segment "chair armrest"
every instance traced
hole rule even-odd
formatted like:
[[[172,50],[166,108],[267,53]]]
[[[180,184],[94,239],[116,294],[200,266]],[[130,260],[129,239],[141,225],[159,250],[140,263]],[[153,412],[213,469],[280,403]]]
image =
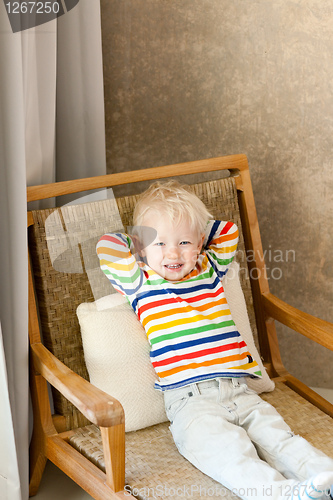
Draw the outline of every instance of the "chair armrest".
[[[301,311],[294,307],[289,305],[272,294],[268,292],[262,293],[262,301],[265,312],[267,316],[272,318],[289,327],[295,331],[302,334],[317,343],[333,351],[333,324]]]
[[[102,427],[110,427],[124,423],[124,411],[119,401],[94,386],[71,370],[54,356],[42,343],[35,343],[31,345],[33,361],[36,370],[53,386],[57,389],[72,403],[77,407],[86,418],[96,425]]]

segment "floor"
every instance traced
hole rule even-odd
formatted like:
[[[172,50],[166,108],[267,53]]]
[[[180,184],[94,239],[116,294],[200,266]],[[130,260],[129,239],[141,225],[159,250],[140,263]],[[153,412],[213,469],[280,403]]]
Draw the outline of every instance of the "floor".
[[[36,496],[32,498],[39,500],[59,500],[60,498],[63,500],[89,500],[93,498],[85,492],[50,462],[48,462],[45,470],[39,490]],[[328,389],[312,388],[318,393],[333,403],[333,389]]]
[[[93,498],[83,490],[51,462],[48,462],[45,469],[38,493],[32,498],[38,500],[91,500]]]

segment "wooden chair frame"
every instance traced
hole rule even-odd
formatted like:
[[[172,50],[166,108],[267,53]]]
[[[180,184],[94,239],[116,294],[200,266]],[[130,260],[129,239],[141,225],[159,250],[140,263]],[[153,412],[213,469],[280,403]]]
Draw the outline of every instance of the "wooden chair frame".
[[[31,376],[30,383],[34,412],[34,428],[30,456],[31,468],[30,495],[34,495],[37,491],[47,459],[49,459],[96,499],[126,499],[130,494],[124,490],[125,478],[125,446],[124,413],[119,402],[95,387],[69,369],[45,348],[42,342],[32,272],[29,266],[29,333],[31,349]],[[101,188],[112,187],[129,183],[207,172],[229,170],[231,175],[235,177],[246,249],[255,257],[248,263],[261,353],[270,378],[281,381],[327,414],[333,417],[333,406],[320,396],[287,372],[281,360],[274,319],[333,351],[333,325],[327,322],[300,311],[282,301],[270,293],[266,275],[262,247],[247,158],[243,154],[224,157],[102,176],[31,187],[27,188],[28,202]],[[106,474],[86,459],[67,442],[72,431],[62,431],[62,421],[51,415],[47,382],[55,387],[93,423],[101,428],[106,469]],[[28,226],[33,224],[32,214],[28,211]]]

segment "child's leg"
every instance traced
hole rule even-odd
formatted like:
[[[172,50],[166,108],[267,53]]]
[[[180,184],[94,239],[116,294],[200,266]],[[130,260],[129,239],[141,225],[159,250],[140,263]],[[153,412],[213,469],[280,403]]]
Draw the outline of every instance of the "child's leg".
[[[259,455],[273,467],[279,471],[287,478],[303,481],[315,475],[325,471],[329,471],[333,473],[333,460],[314,447],[303,438],[293,434],[289,427],[275,409],[251,391],[245,389],[245,396],[235,400],[238,405],[238,413],[240,417],[239,424],[244,428],[255,445]]]
[[[308,492],[307,485],[301,485],[296,479],[286,479],[283,475],[259,458],[255,448],[244,429],[238,426],[238,418],[231,400],[221,401],[218,388],[212,388],[201,391],[202,384],[196,384],[179,392],[179,398],[175,397],[171,394],[166,397],[166,405],[168,416],[172,424],[171,428],[175,442],[181,454],[198,468],[244,499],[265,499],[269,496],[271,500],[292,499],[294,494],[300,493],[299,499],[308,498]],[[312,498],[327,498],[323,492]],[[229,388],[233,392],[230,381],[226,381]]]

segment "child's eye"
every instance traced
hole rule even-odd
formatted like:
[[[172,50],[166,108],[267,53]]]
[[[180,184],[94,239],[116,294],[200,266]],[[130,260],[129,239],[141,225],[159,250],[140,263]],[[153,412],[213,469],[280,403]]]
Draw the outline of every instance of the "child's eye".
[[[179,243],[181,244],[179,245],[188,245],[192,243],[189,241],[183,241]]]
[[[162,246],[165,244],[162,242],[158,242],[153,245],[155,246]]]

